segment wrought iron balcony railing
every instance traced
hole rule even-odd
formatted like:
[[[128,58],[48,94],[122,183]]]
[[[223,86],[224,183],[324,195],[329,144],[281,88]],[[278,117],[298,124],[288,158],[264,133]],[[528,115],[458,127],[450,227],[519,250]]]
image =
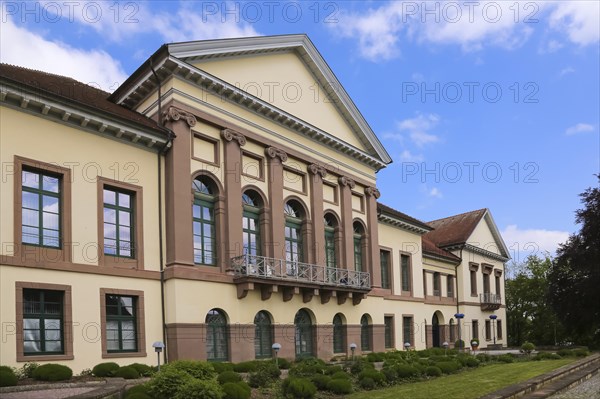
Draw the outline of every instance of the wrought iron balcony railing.
[[[480,294],[480,300],[481,304],[501,305],[501,297],[499,294],[487,293],[482,293],[484,294]]]
[[[367,272],[361,272],[338,268],[333,268],[300,262],[290,261],[285,260],[252,255],[243,255],[231,259],[234,274],[236,278],[247,277],[252,277],[262,279],[285,281],[295,281],[335,288],[346,288],[364,290],[370,290],[371,286],[370,281],[370,274]]]

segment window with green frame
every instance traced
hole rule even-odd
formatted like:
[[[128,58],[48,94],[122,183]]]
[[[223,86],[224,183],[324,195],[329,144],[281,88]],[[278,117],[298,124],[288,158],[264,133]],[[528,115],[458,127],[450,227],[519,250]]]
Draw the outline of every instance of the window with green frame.
[[[402,291],[406,291],[407,292],[411,291],[410,268],[410,256],[403,254],[400,255],[401,263],[401,287]]]
[[[272,358],[273,331],[273,328],[269,314],[265,311],[259,311],[254,318],[255,332],[255,356],[257,359]]]
[[[369,322],[369,318],[366,314],[361,317],[360,323],[361,327],[361,351],[370,351],[371,349],[372,333],[371,335],[372,330]]]
[[[295,353],[297,358],[300,358],[314,356],[313,351],[313,327],[311,318],[307,311],[302,309],[297,312],[294,320],[295,330]]]
[[[103,188],[103,200],[104,204],[103,209],[104,237],[104,254],[106,255],[130,258],[135,258],[134,245],[134,236],[133,209],[134,195],[124,191],[108,187]]]
[[[206,326],[206,344],[207,360],[212,361],[227,361],[229,357],[228,345],[228,330],[227,319],[225,315],[221,310],[215,309],[211,309],[208,313],[205,320]]]
[[[354,263],[355,271],[363,271],[363,237],[364,231],[360,223],[356,222],[353,224],[354,230]]]
[[[243,218],[242,222],[243,234],[243,252],[245,255],[260,256],[261,254],[260,214],[260,203],[256,194],[251,192],[247,192],[242,195],[243,209]]]
[[[381,250],[380,253],[381,277],[381,287],[385,289],[391,289],[390,266],[390,252],[385,250]]]
[[[61,215],[61,184],[60,177],[32,170],[22,170],[22,230],[21,235],[22,243],[27,244],[55,248],[60,248],[62,236]]]
[[[384,340],[385,348],[393,348],[394,346],[394,320],[393,316],[385,316],[384,319],[384,325],[385,329],[384,334]]]
[[[334,217],[330,214],[326,214],[324,218],[324,231],[325,255],[326,265],[328,269],[337,268],[336,250],[335,237],[335,230],[336,222]]]
[[[64,339],[63,320],[64,310],[63,306],[64,298],[64,292],[60,291],[31,289],[23,289],[23,341],[24,355],[60,354],[64,353]]]
[[[413,337],[413,317],[403,317],[403,344],[408,343],[412,345],[410,346],[414,346]]]
[[[290,201],[285,204],[284,210],[285,216],[285,245],[286,255],[287,273],[292,275],[297,273],[297,262],[303,262],[304,256],[303,252],[302,229],[303,220],[299,205],[291,201]]]
[[[193,210],[193,225],[194,247],[194,263],[206,265],[216,265],[216,235],[214,206],[215,198],[215,193],[212,188],[212,184],[208,178],[203,176],[196,178],[193,182],[194,197]]]
[[[106,296],[106,327],[107,353],[126,352],[135,352],[138,350],[137,345],[137,316],[136,311],[137,301],[137,297],[108,294]]]
[[[346,328],[343,322],[342,316],[340,314],[336,314],[333,319],[333,349],[334,353],[342,353],[346,352],[346,342],[345,338],[346,334]]]

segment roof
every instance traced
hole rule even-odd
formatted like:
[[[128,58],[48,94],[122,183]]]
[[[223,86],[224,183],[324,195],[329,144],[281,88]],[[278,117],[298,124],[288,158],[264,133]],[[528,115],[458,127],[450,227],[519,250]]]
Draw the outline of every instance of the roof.
[[[461,258],[448,251],[437,247],[436,244],[431,241],[424,235],[422,238],[422,251],[424,255],[432,255],[436,257],[440,257],[453,262],[460,262]]]
[[[384,213],[394,217],[408,223],[429,231],[431,231],[432,227],[425,223],[417,219],[399,211],[388,206],[378,202],[377,205],[379,214]]]
[[[479,210],[464,213],[432,221],[427,223],[435,229],[426,234],[426,238],[439,247],[446,247],[456,245],[465,244],[473,232],[480,221],[488,210],[484,208]]]
[[[110,97],[110,100],[134,109],[156,90],[156,82],[153,76],[154,72],[163,79],[172,75],[188,80],[209,90],[214,90],[221,95],[246,107],[251,106],[253,111],[270,117],[274,114],[279,114],[278,121],[292,127],[313,138],[337,148],[346,150],[380,169],[393,161],[390,156],[333,72],[306,34],[287,35],[236,38],[194,41],[167,44],[162,46],[131,75]],[[295,52],[323,87],[331,87],[328,93],[332,98],[331,102],[344,117],[367,150],[359,149],[335,137],[333,132],[326,132],[251,94],[242,90],[238,87],[192,65],[195,61],[206,59],[254,54],[269,54],[279,52]]]
[[[50,73],[4,63],[0,63],[0,78],[27,87],[40,94],[46,93],[70,103],[75,103],[80,107],[86,108],[113,117],[131,122],[153,130],[157,133],[167,136],[167,132],[163,129],[153,120],[139,113],[116,104],[108,100],[109,93],[71,78]]]

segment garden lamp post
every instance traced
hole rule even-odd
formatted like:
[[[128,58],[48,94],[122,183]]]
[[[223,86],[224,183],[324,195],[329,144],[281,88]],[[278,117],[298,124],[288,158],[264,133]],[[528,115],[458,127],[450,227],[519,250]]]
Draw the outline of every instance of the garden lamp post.
[[[464,314],[460,313],[457,313],[453,316],[457,319],[459,342],[460,344],[458,349],[462,351],[464,345],[463,344],[462,338],[461,335],[461,325],[460,321],[464,318]]]
[[[405,342],[404,345],[405,350],[408,351],[411,345],[410,342]]]
[[[160,355],[162,351],[165,346],[163,342],[159,341],[157,341],[152,344],[153,348],[154,346],[155,351],[157,354],[158,367],[158,371],[160,371]]]
[[[447,350],[449,346],[449,343],[446,341],[445,340],[442,344],[443,348],[444,346],[445,352],[445,357],[447,357]]]
[[[357,347],[358,346],[354,343],[351,343],[349,347],[350,347],[352,354],[352,361],[354,361],[354,357],[355,351]]]
[[[491,319],[491,325],[493,332],[493,341],[494,347],[496,344],[496,333],[495,320],[497,319],[497,315],[493,314],[488,317]]]
[[[274,343],[272,346],[273,352],[274,350],[275,362],[275,363],[278,368],[278,353],[281,348],[281,344],[277,343]]]

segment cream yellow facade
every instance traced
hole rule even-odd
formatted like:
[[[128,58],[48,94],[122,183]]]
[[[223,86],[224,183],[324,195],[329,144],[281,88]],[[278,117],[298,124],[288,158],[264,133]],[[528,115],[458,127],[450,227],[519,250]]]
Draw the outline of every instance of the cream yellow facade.
[[[27,77],[36,72],[17,68],[1,76],[8,89],[0,104],[1,159],[3,167],[0,281],[3,337],[0,363],[16,366],[29,360],[61,362],[78,371],[104,361],[154,363],[153,341],[166,341],[166,360],[188,358],[231,362],[271,356],[272,343],[282,344],[279,356],[291,358],[311,355],[329,359],[350,354],[350,343],[357,343],[357,354],[375,351],[417,349],[453,343],[459,338],[455,314],[463,314],[461,338],[471,339],[473,320],[479,320],[481,346],[505,343],[504,263],[508,258],[489,212],[478,222],[468,240],[455,247],[426,247],[423,240],[434,227],[378,203],[376,172],[392,160],[306,35],[167,44],[150,57],[156,76],[145,62],[118,90],[88,105],[79,95],[69,97],[48,88],[29,98]],[[60,247],[52,248],[22,243],[30,212],[23,192],[53,196],[24,185],[21,174],[29,171],[60,179]],[[134,256],[121,258],[106,251],[114,233],[107,218],[114,206],[104,195],[106,189],[129,195],[132,228],[118,218],[118,233],[131,238]],[[49,338],[33,339],[44,330],[27,320],[60,319],[62,347],[57,351]],[[61,295],[60,316],[32,312],[31,298],[49,298],[57,292]],[[485,327],[491,313],[502,321],[493,341]],[[475,264],[477,287],[473,293],[470,282]],[[55,349],[35,352],[31,347]]]

